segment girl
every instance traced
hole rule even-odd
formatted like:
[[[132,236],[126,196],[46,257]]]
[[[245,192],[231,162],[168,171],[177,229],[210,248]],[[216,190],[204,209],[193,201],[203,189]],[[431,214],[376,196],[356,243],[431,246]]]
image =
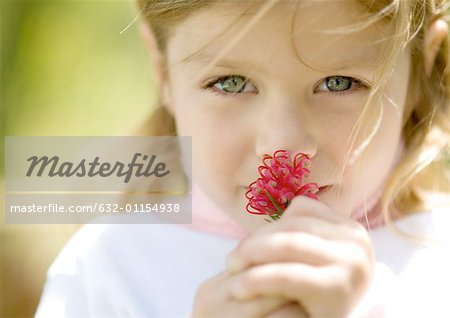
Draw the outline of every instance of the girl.
[[[448,165],[444,155],[449,143],[449,72],[447,0],[238,1],[183,0],[138,0],[142,22],[141,30],[149,49],[161,92],[161,103],[145,126],[145,134],[193,136],[193,222],[189,225],[87,225],[73,238],[50,268],[37,317],[90,316],[173,317],[450,317],[447,297],[450,289],[450,240],[444,229],[450,225],[448,205],[430,206],[438,198],[449,198]],[[247,187],[257,176],[257,168],[263,156],[280,149],[308,154],[312,164],[310,179],[319,185],[318,201],[300,195],[294,198],[279,221],[268,223],[263,218],[245,212]]]

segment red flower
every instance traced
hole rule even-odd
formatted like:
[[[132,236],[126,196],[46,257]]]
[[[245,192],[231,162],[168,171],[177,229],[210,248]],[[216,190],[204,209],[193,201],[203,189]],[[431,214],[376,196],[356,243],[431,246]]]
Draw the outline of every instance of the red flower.
[[[274,220],[279,219],[294,197],[300,195],[304,195],[317,200],[316,192],[320,189],[316,183],[305,183],[309,175],[311,162],[308,155],[301,153],[296,154],[292,159],[290,152],[283,150],[278,150],[271,156],[266,154],[263,158],[263,164],[258,167],[258,172],[262,176],[248,186],[248,190],[245,195],[249,201],[245,209],[250,213],[261,215],[269,215]],[[264,220],[271,222],[268,218]]]

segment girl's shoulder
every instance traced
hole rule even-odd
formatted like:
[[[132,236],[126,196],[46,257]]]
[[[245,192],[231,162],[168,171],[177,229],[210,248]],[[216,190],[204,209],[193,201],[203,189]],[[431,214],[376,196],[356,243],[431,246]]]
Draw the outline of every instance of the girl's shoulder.
[[[375,229],[370,232],[376,258],[373,286],[361,308],[375,308],[383,313],[377,312],[367,317],[434,317],[438,318],[450,317],[450,309],[447,298],[450,291],[450,210],[447,206],[446,207],[414,214],[394,222],[391,226],[383,226]]]
[[[38,311],[37,317],[45,317],[56,312],[62,317],[89,316],[119,316],[170,317],[181,316],[190,309],[195,293],[196,288],[201,282],[223,270],[225,266],[224,258],[236,245],[237,241],[194,230],[175,224],[157,224],[141,223],[135,218],[110,217],[95,221],[109,224],[86,224],[71,238],[50,267]],[[168,300],[176,297],[178,306],[171,306]],[[54,308],[57,303],[61,303],[61,308]]]
[[[178,258],[185,254],[191,254],[200,249],[205,251],[212,250],[224,253],[232,248],[237,244],[236,240],[191,229],[180,224],[170,224],[154,223],[158,220],[153,221],[132,217],[113,216],[96,219],[94,223],[84,224],[74,235],[59,254],[49,271],[50,273],[56,267],[60,269],[73,267],[77,263],[83,262],[86,266],[96,261],[105,260],[109,261],[115,258],[126,259],[130,262],[135,261],[151,260],[154,266],[164,264],[174,258]]]
[[[447,268],[450,268],[450,207],[441,207],[433,210],[412,214],[397,221],[391,224],[380,227],[374,230],[370,233],[376,258],[378,262],[390,270],[398,279],[416,280],[426,276],[430,283],[433,276],[439,282],[439,275],[450,283],[450,273]]]
[[[411,214],[396,221],[390,224],[384,225],[369,232],[376,247],[379,245],[385,245],[389,243],[393,244],[398,243],[404,243],[412,246],[416,248],[430,246],[445,246],[450,243],[450,206],[442,206],[432,210],[424,211]]]
[[[395,268],[408,261],[415,255],[426,252],[431,253],[431,252],[450,251],[450,207],[445,206],[431,210],[415,213],[398,220],[391,224],[385,225],[370,231],[375,253],[378,259],[390,264]],[[450,253],[441,257],[450,256]]]

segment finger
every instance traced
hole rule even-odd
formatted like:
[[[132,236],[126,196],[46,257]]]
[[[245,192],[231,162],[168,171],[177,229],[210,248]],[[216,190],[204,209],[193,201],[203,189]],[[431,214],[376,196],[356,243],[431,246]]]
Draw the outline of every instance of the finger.
[[[227,300],[215,301],[210,298],[203,298],[203,302],[196,300],[194,308],[195,308],[193,317],[205,318],[210,317],[225,317],[223,318],[234,317],[261,318],[290,302],[282,297],[271,297],[259,297],[248,300],[239,300],[234,298],[230,298]],[[221,304],[218,306],[213,304]],[[220,311],[220,316],[217,315]]]
[[[207,317],[216,316],[219,310],[224,317],[238,317],[259,318],[290,302],[287,299],[275,296],[267,297],[257,297],[247,300],[236,299],[231,292],[231,288],[236,282],[237,277],[229,275],[227,272],[222,272],[202,283],[197,290],[194,302],[194,317]],[[221,304],[219,309],[213,304]]]
[[[267,231],[259,232],[249,236],[240,242],[236,248],[227,256],[227,270],[231,273],[237,273],[252,265],[268,263],[269,262],[299,262],[311,265],[325,265],[331,262],[342,260],[349,256],[351,261],[354,249],[361,249],[358,253],[364,252],[362,256],[373,260],[373,253],[372,244],[367,232],[363,228],[354,230],[343,225],[334,225],[324,221],[306,217],[296,223],[292,222],[277,225],[274,231]],[[347,253],[348,249],[353,249]]]
[[[371,241],[367,230],[359,223],[351,219],[346,219],[339,223],[335,223],[319,218],[308,216],[293,216],[286,220],[284,225],[285,229],[299,231],[319,236],[326,239],[332,240],[349,241],[356,242],[362,245],[371,246]],[[262,234],[265,231],[269,232],[268,226],[262,229]]]
[[[283,307],[291,301],[282,297],[272,296],[268,297],[264,296],[265,297],[257,297],[253,299],[247,300],[240,300],[233,298],[234,299],[227,304],[228,309],[227,312],[234,313],[236,314],[229,317],[263,317],[272,312],[278,308]]]
[[[332,223],[337,223],[346,222],[349,218],[336,212],[332,208],[325,204],[319,201],[310,198],[305,196],[297,196],[291,201],[289,205],[284,212],[281,219],[285,219],[294,216],[310,216],[323,219]]]
[[[226,295],[224,299],[228,299],[228,303],[231,311],[235,310],[240,313],[242,313],[241,317],[260,317],[289,302],[289,300],[283,297],[276,296],[266,297],[256,297],[246,300],[238,299],[233,296],[232,289],[236,284],[240,278],[236,275],[230,275],[225,271],[214,277],[213,283],[217,283],[220,282],[220,288],[218,285],[218,292],[221,296]],[[216,293],[215,289],[214,293]]]
[[[287,286],[282,282],[291,283],[294,285],[312,289],[314,286],[306,286],[307,283],[314,284],[318,286],[332,287],[340,283],[346,286],[350,286],[354,292],[361,291],[366,287],[373,273],[373,263],[371,258],[367,256],[363,250],[347,244],[336,249],[335,260],[326,265],[315,266],[308,264],[296,262],[280,262],[272,261],[261,264],[257,264],[250,268],[240,273],[235,275],[232,290],[236,290],[236,285],[245,285],[243,290],[257,288],[259,284],[270,289],[278,286],[272,284],[271,279],[274,283],[279,282],[278,287],[283,288]],[[333,281],[324,281],[329,276]],[[280,294],[282,297],[287,295]],[[344,281],[338,279],[346,279]]]
[[[303,308],[302,306],[297,303],[290,303],[280,308],[265,316],[263,317],[266,318],[306,318],[310,317]]]
[[[297,215],[285,220],[282,219],[275,223],[262,227],[246,238],[239,243],[242,244],[251,237],[263,235],[274,232],[283,231],[297,231],[319,236],[326,239],[333,240],[346,240],[359,242],[363,244],[366,244],[370,242],[370,238],[366,229],[362,225],[357,222],[352,220],[348,220],[344,223],[332,223],[326,220],[310,216],[303,216]]]
[[[323,278],[319,275],[320,271],[317,267],[295,263],[272,263],[251,268],[244,272],[237,275],[234,283],[231,289],[231,295],[237,299],[244,300],[251,299],[258,296],[277,296],[286,297],[292,300],[300,300],[303,295],[308,292],[313,293],[317,291],[317,287]]]
[[[243,273],[237,275],[240,277],[232,289],[233,297],[243,300],[246,300],[262,296],[279,296],[296,301],[302,304],[309,314],[313,317],[325,317],[329,315],[333,317],[340,317],[350,310],[354,298],[350,296],[353,292],[352,279],[348,277],[350,273],[337,266],[317,267],[294,263],[279,263],[258,266],[250,269]]]
[[[247,239],[228,255],[227,260],[227,268],[230,273],[237,273],[251,266],[268,263],[297,262],[316,266],[328,264],[335,260],[334,243],[320,237],[300,232],[279,232],[253,236]]]

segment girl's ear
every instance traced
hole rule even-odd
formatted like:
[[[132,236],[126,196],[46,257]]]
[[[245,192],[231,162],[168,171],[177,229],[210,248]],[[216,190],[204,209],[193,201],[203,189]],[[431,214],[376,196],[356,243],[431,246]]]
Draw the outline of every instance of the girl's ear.
[[[431,23],[425,31],[424,44],[424,60],[425,72],[428,78],[430,76],[432,71],[436,56],[444,39],[448,36],[448,26],[447,22],[441,19],[437,19]]]
[[[154,71],[156,79],[156,83],[159,90],[161,94],[162,104],[168,107],[169,112],[172,112],[170,108],[170,94],[168,86],[168,80],[166,72],[164,56],[160,50],[157,42],[156,37],[150,24],[145,22],[140,22],[139,30],[142,37],[146,45],[149,54],[151,65]]]

